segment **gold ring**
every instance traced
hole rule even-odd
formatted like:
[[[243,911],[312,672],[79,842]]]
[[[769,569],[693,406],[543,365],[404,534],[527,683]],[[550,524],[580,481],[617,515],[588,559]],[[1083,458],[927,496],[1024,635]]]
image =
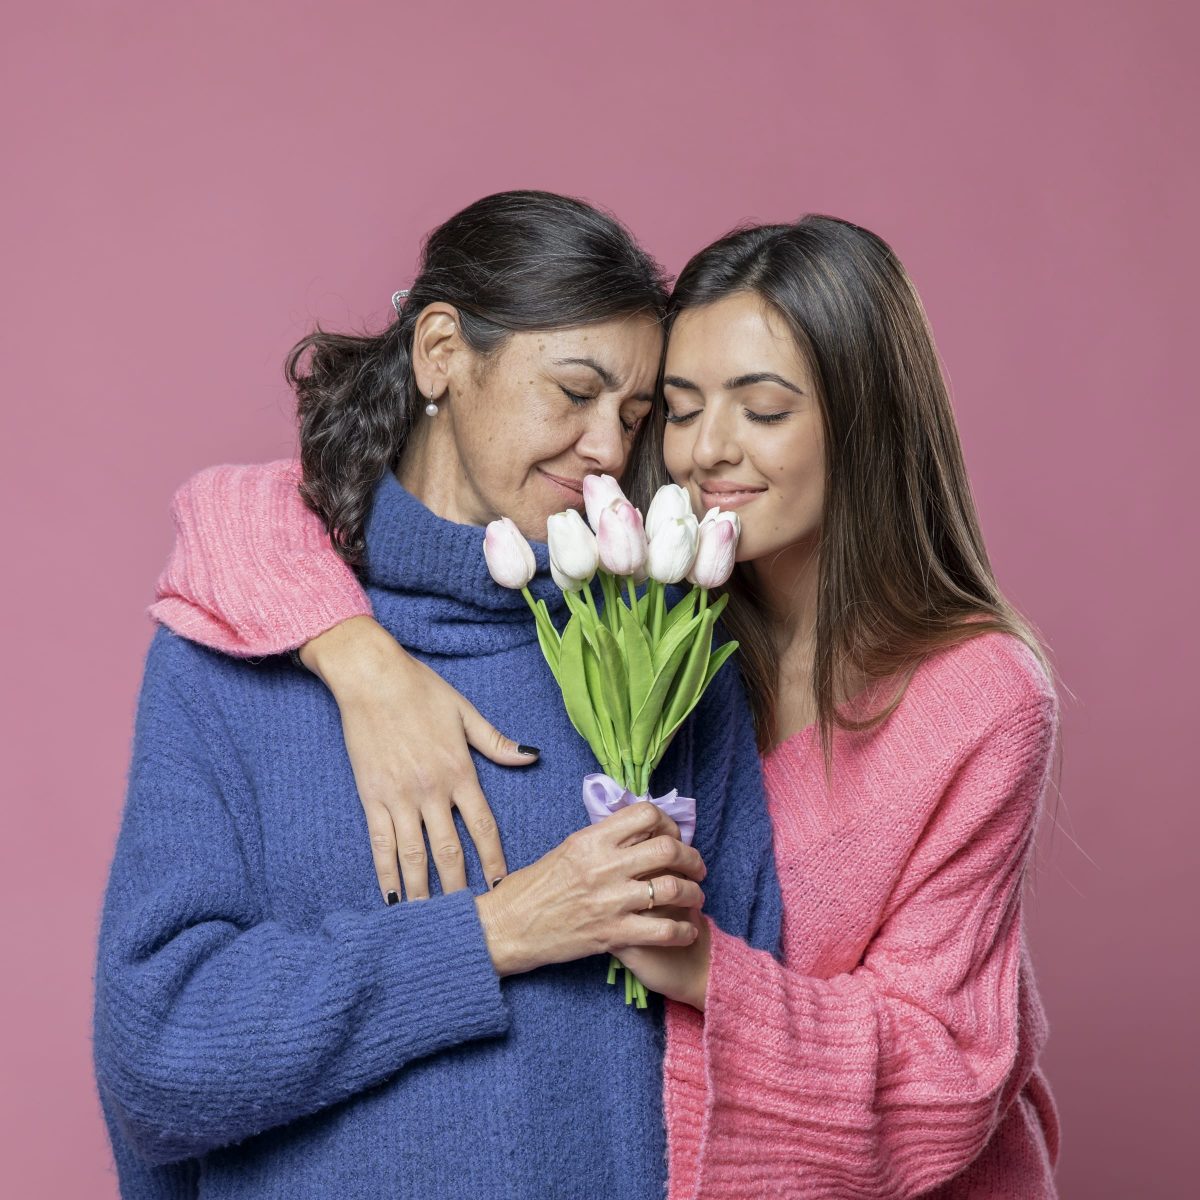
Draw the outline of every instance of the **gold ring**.
[[[648,880],[647,882],[649,890],[649,909],[654,908],[655,895],[653,882]]]

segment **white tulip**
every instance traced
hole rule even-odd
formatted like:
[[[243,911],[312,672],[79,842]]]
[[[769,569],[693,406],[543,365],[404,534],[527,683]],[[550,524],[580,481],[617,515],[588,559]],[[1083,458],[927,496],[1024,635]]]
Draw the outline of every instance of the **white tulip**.
[[[590,581],[598,566],[599,554],[596,536],[586,525],[578,511],[572,509],[552,516],[547,521],[547,533],[552,571],[557,570],[559,576],[575,581],[575,586],[564,590],[577,590],[582,583]]]
[[[485,529],[484,552],[490,574],[497,583],[504,587],[518,590],[527,586],[536,572],[536,563],[532,548],[511,519],[504,517],[489,523]]]
[[[689,496],[683,488],[675,484],[668,484],[658,489],[648,509],[645,520],[645,528],[648,538],[653,539],[661,526],[670,520],[679,519],[693,515]]]
[[[675,584],[684,578],[692,568],[697,552],[699,523],[688,507],[687,515],[668,519],[661,518],[657,532],[650,536],[647,563],[649,577],[663,584]]]
[[[597,535],[600,531],[600,516],[604,510],[614,504],[627,499],[616,479],[608,475],[586,475],[583,480],[583,494],[588,523]]]
[[[585,584],[585,580],[571,577],[562,573],[551,559],[550,569],[553,580],[558,587],[564,592],[573,592],[580,591]]]
[[[713,588],[723,585],[731,575],[736,557],[736,549],[741,530],[740,519],[736,512],[723,512],[717,507],[707,511],[699,527],[698,542],[695,560],[687,577],[693,584],[705,588]]]

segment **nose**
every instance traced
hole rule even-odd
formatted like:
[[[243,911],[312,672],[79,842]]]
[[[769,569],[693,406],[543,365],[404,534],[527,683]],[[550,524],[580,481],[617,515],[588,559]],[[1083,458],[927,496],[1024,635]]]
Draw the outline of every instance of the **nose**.
[[[576,444],[576,450],[591,472],[620,476],[625,467],[629,449],[623,429],[619,407],[597,404],[589,411],[584,428]]]
[[[736,417],[728,405],[709,403],[697,419],[698,426],[692,449],[692,456],[695,466],[703,470],[711,470],[723,463],[736,464],[741,460],[742,454],[736,435],[735,427]]]

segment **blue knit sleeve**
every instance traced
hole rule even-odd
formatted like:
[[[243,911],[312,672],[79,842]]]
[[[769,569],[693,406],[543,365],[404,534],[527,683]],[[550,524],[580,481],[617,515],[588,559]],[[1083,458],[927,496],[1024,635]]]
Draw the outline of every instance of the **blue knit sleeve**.
[[[216,744],[220,726],[204,711],[203,651],[160,629],[150,649],[139,704],[127,797],[102,915],[97,965],[94,1052],[97,1080],[114,1124],[140,1158],[151,1165],[178,1162],[300,1118],[373,1087],[415,1059],[508,1030],[509,1015],[470,890],[368,912],[332,911],[315,932],[302,932],[269,918],[242,852],[219,762],[237,761],[231,747]]]
[[[782,900],[774,859],[772,833],[750,709],[735,660],[730,660],[720,669],[692,716],[693,770],[698,819],[694,843],[707,864],[705,911],[724,931],[741,938],[755,948],[779,954],[782,914]]]

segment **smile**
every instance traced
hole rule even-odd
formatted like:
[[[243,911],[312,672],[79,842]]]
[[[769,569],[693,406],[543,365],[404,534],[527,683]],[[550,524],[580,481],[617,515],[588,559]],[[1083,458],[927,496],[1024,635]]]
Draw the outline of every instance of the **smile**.
[[[709,483],[700,485],[701,497],[706,508],[719,507],[723,510],[739,508],[753,501],[766,492],[767,488],[731,483]]]
[[[554,475],[540,468],[536,468],[543,477],[568,504],[572,505],[581,504],[583,499],[582,488],[582,480],[567,478]]]

